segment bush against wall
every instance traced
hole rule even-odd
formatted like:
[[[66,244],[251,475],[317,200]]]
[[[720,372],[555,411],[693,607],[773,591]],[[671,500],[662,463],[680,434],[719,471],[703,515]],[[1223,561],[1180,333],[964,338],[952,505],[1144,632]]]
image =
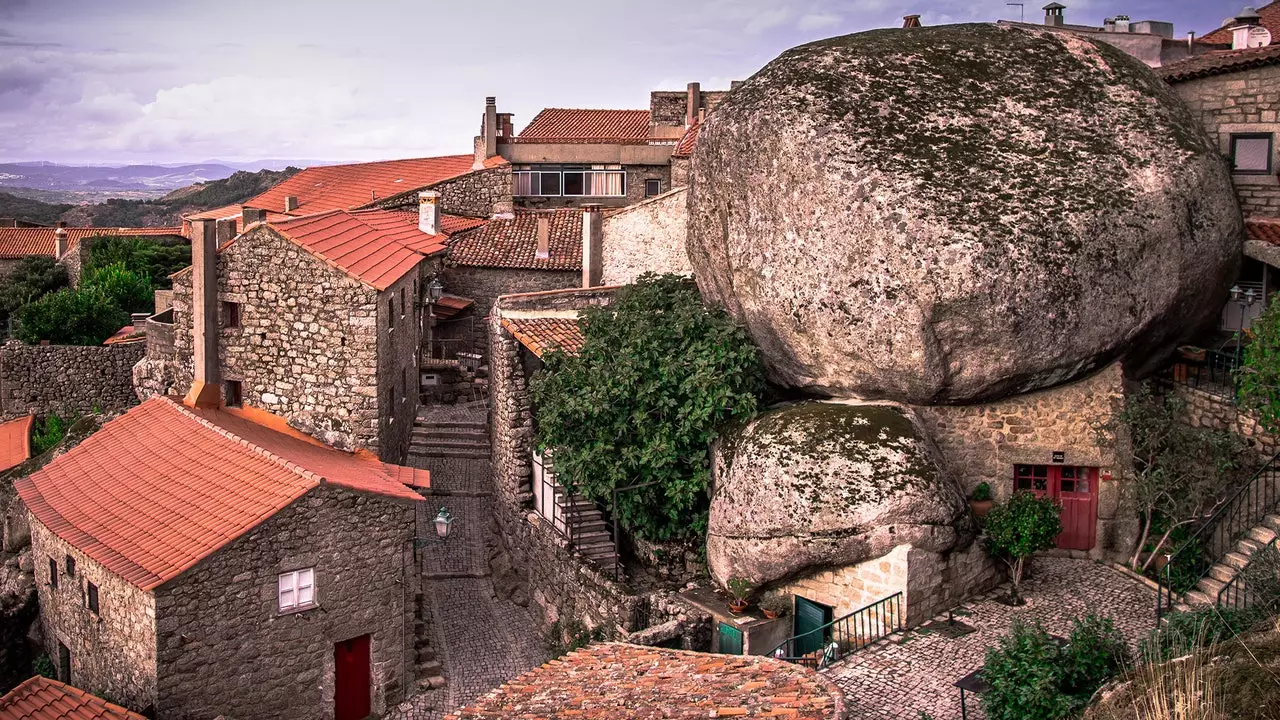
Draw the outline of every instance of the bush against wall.
[[[1236,374],[1239,401],[1241,406],[1256,413],[1261,424],[1272,433],[1280,432],[1280,303],[1271,303],[1262,314],[1251,323],[1250,333],[1254,336],[1245,348],[1242,366]]]
[[[80,281],[80,288],[86,290],[97,290],[127,313],[142,312],[150,312],[154,306],[154,289],[149,276],[128,269],[124,263],[118,262],[109,265],[96,267],[83,272]]]
[[[84,272],[119,265],[137,275],[150,278],[155,288],[166,289],[171,287],[169,276],[191,264],[191,247],[185,243],[163,243],[150,238],[123,236],[104,236],[88,239],[88,257],[84,268]]]
[[[26,256],[19,260],[9,274],[0,281],[0,319],[6,318],[17,311],[23,306],[40,298],[47,294],[68,286],[68,278],[65,267],[56,263],[52,257],[44,256]]]
[[[1020,602],[1019,592],[1026,562],[1034,553],[1055,547],[1057,535],[1061,533],[1060,506],[1050,498],[1042,498],[1028,492],[1017,492],[1008,502],[995,506],[988,514],[985,521],[985,543],[989,552],[1005,561],[1011,570],[1011,600],[1016,604]]]
[[[695,286],[675,275],[646,275],[619,291],[612,306],[582,310],[579,321],[585,340],[577,356],[553,351],[546,356],[546,368],[534,377],[531,386],[539,447],[553,449],[557,476],[564,486],[593,500],[611,503],[613,488],[651,482],[656,484],[620,494],[615,512],[621,525],[643,540],[664,541],[695,538],[705,534],[708,507],[709,447],[719,427],[728,422],[745,420],[755,414],[765,385],[759,353],[747,334],[721,310],[704,306]]]
[[[21,324],[17,337],[26,344],[37,344],[44,340],[60,345],[99,345],[130,321],[130,315],[100,290],[92,287],[83,287],[79,289],[62,289],[24,306],[19,313]]]

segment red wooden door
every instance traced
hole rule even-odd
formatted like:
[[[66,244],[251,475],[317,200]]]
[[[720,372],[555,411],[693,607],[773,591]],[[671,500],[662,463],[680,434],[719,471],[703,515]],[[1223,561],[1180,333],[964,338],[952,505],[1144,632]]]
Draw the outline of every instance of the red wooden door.
[[[1085,550],[1092,549],[1095,541],[1097,491],[1097,469],[1084,467],[1033,465],[1015,465],[1014,492],[1031,492],[1039,497],[1050,497],[1057,501],[1062,508],[1061,518],[1062,532],[1058,535],[1056,543],[1059,548]]]
[[[340,642],[335,645],[335,720],[363,720],[371,714],[371,692],[370,635],[364,635],[352,639]]]

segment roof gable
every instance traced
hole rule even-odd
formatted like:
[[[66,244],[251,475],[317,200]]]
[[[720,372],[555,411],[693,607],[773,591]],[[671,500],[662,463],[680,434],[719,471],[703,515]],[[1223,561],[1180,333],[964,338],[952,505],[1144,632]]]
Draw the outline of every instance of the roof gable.
[[[1210,52],[1188,58],[1156,69],[1157,74],[1170,84],[1221,74],[1241,71],[1280,63],[1280,44],[1264,47]]]
[[[39,676],[35,676],[23,682],[0,698],[0,720],[145,720],[143,716],[64,683]]]
[[[548,108],[539,112],[514,140],[520,142],[565,143],[601,142],[606,143],[643,143],[649,140],[651,115],[650,110],[612,110]]]
[[[501,326],[510,332],[515,339],[540,358],[552,349],[559,349],[571,355],[576,355],[586,340],[576,318],[560,317],[522,317],[516,318],[502,317]]]

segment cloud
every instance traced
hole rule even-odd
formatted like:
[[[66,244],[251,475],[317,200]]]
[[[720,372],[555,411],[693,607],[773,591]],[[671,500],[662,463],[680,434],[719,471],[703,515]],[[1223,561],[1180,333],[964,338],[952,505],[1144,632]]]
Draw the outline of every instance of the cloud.
[[[796,26],[799,30],[806,31],[813,31],[828,28],[840,24],[843,18],[836,14],[825,12],[812,12],[804,15],[797,21]]]
[[[747,22],[743,29],[748,35],[758,35],[767,30],[783,25],[791,16],[791,9],[784,7],[777,7],[755,13]]]

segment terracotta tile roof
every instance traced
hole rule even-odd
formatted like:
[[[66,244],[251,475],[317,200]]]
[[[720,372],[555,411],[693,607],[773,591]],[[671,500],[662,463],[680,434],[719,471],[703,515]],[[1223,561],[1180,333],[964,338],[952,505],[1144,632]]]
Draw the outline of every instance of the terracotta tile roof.
[[[0,471],[8,470],[26,461],[30,456],[30,440],[34,417],[28,416],[0,424]]]
[[[125,326],[103,342],[103,345],[112,345],[145,342],[146,337],[144,332],[136,329],[133,323]]]
[[[448,261],[451,265],[458,266],[550,270],[580,270],[582,266],[582,210],[573,208],[565,208],[552,211],[519,211],[511,218],[499,218],[488,221],[483,227],[460,234],[450,240]],[[537,258],[538,215],[543,212],[549,221],[549,258]]]
[[[672,154],[672,157],[681,158],[691,157],[696,147],[697,142],[702,122],[695,122],[684,133]]]
[[[1154,69],[1166,82],[1175,83],[1208,76],[1243,70],[1274,64],[1280,61],[1280,43],[1264,47],[1210,52]]]
[[[441,320],[447,320],[455,316],[474,305],[474,300],[458,296],[445,294],[440,299],[434,306],[433,312],[436,317]]]
[[[0,228],[0,258],[19,258],[31,255],[44,255],[52,257],[55,255],[55,228]],[[69,248],[78,244],[82,238],[97,236],[182,236],[182,227],[134,228],[96,228],[66,227]]]
[[[1272,2],[1255,10],[1260,17],[1259,23],[1270,31],[1274,36],[1280,36],[1280,2]],[[1211,44],[1222,44],[1231,45],[1234,35],[1230,29],[1231,23],[1227,24],[1198,38],[1196,42]]]
[[[419,189],[472,172],[474,154],[461,155],[306,168],[267,191],[245,202],[246,206],[284,213],[286,196],[296,196],[300,204],[289,215],[301,216],[341,209],[351,210],[369,205],[373,202]],[[486,167],[496,167],[507,163],[500,156],[486,161]]]
[[[454,720],[494,720],[512,718],[547,720],[650,720],[658,718],[678,720],[715,717],[768,717],[792,720],[829,720],[842,715],[844,702],[842,692],[826,678],[801,666],[759,656],[719,655],[615,643],[602,643],[578,650],[524,674],[479,699],[450,718]]]
[[[172,579],[323,483],[406,501],[422,499],[402,483],[420,476],[415,472],[330,448],[293,432],[283,432],[246,419],[253,414],[227,410],[192,410],[166,397],[155,397],[113,419],[79,445],[14,485],[31,513],[48,529],[133,585],[148,591]]]
[[[590,142],[635,144],[648,142],[650,135],[650,110],[611,110],[548,108],[539,112],[528,125],[513,140],[517,142],[558,143],[586,143]]]
[[[183,221],[200,220],[218,220],[236,218],[241,218],[244,206],[240,204],[233,204],[183,216]],[[268,211],[266,219],[270,221],[285,219],[292,217],[281,212]]]
[[[1255,240],[1274,245],[1280,246],[1280,218],[1272,219],[1250,219],[1245,222],[1245,235],[1247,240]]]
[[[143,716],[63,683],[40,676],[35,676],[25,681],[0,698],[0,720],[146,720]]]
[[[570,354],[576,354],[580,349],[585,339],[575,318],[548,317],[522,318],[503,317],[500,324],[512,334],[514,338],[540,358],[551,349],[558,348]]]

